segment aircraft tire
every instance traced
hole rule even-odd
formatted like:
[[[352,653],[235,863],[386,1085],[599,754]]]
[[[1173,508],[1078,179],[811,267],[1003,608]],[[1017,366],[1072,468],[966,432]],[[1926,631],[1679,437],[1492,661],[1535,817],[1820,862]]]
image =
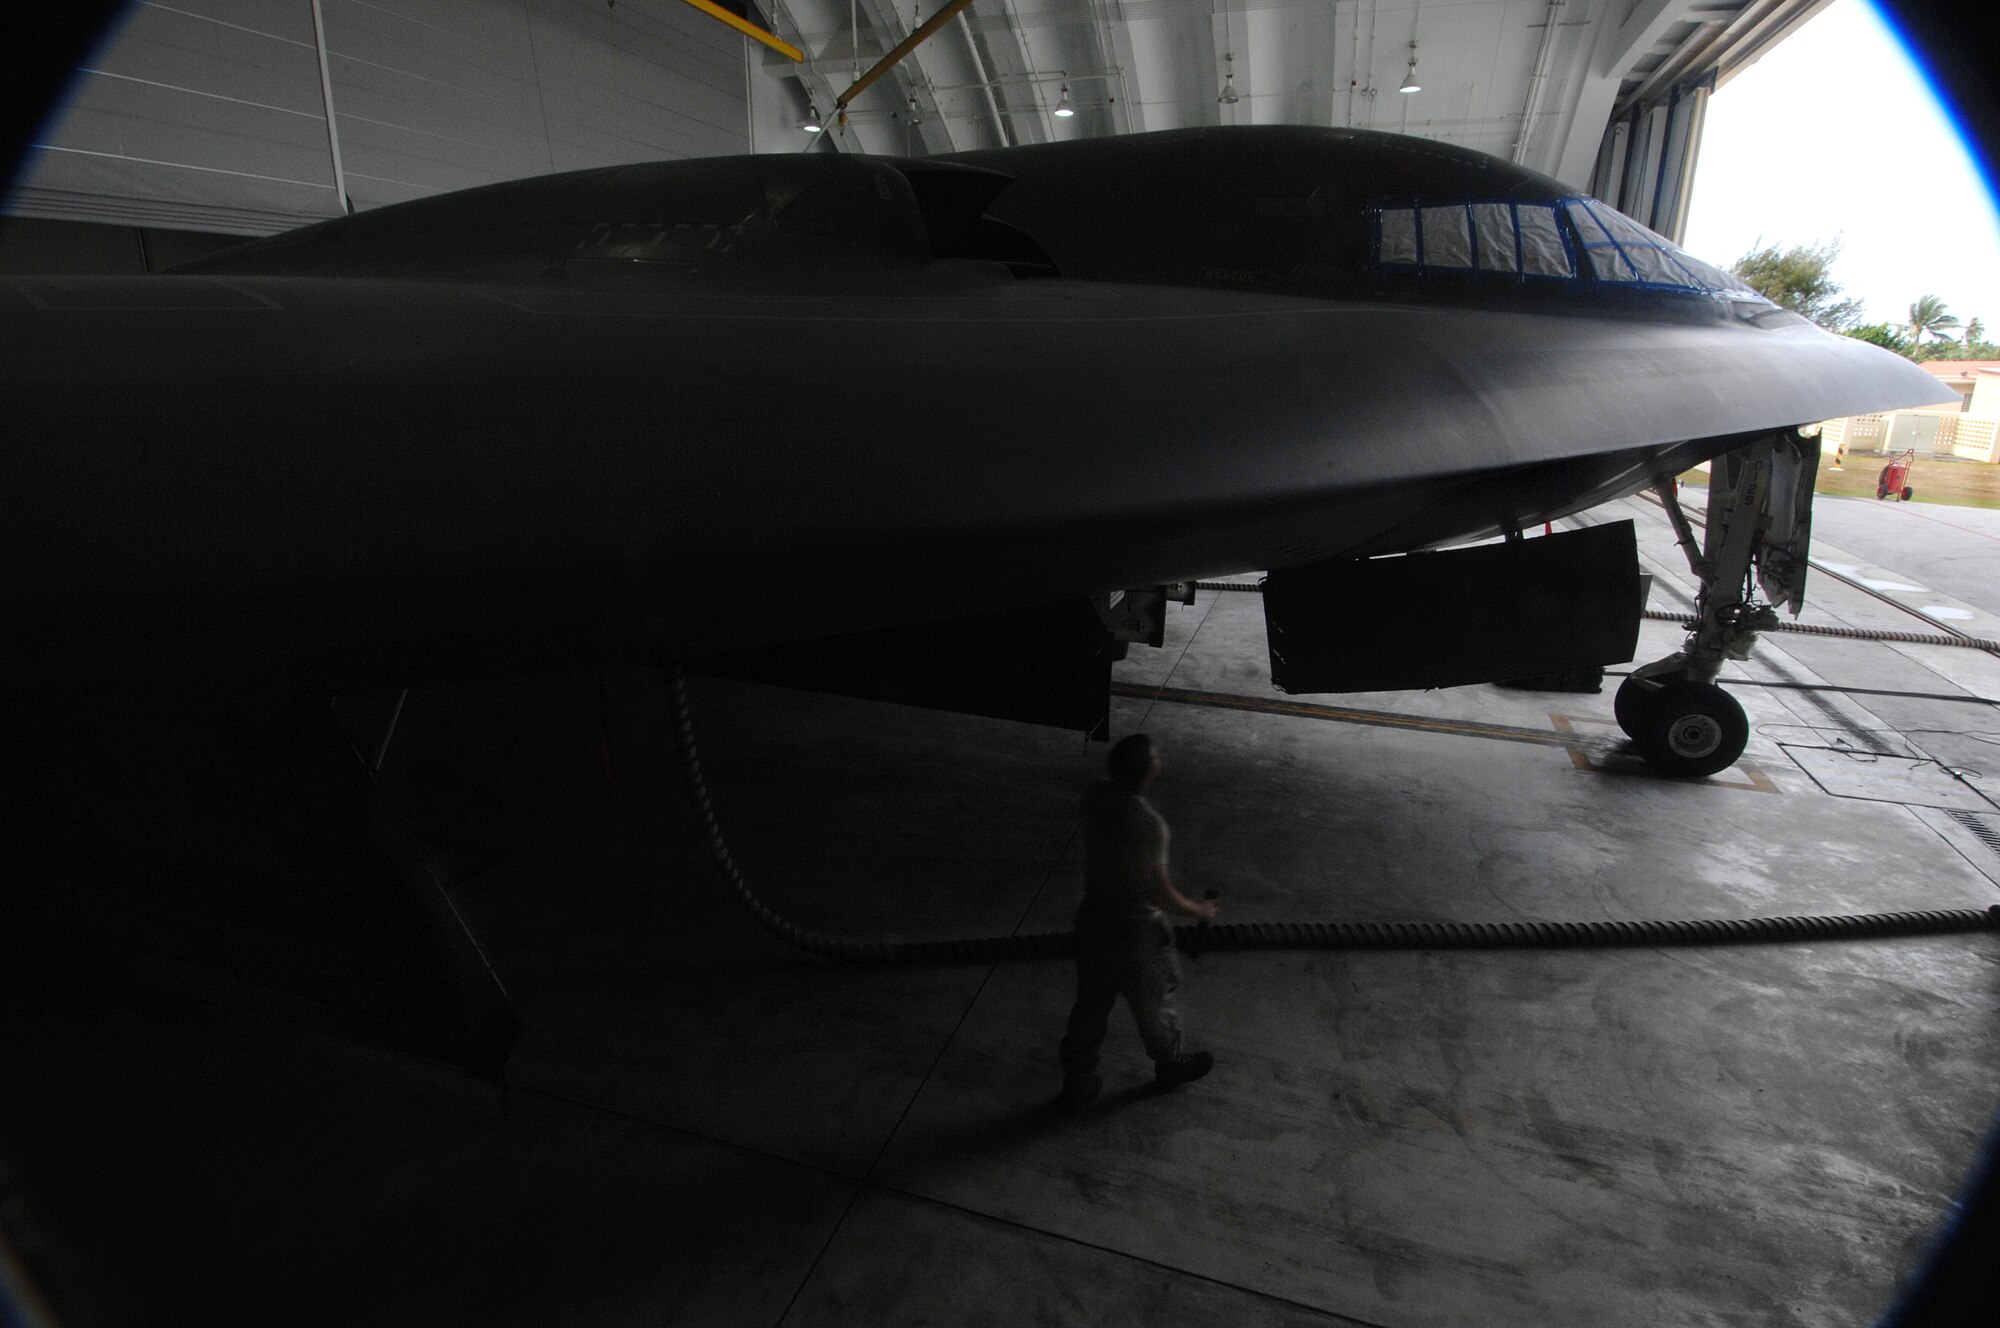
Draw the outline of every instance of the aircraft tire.
[[[1648,763],[1665,773],[1683,777],[1703,777],[1719,772],[1737,761],[1746,747],[1750,726],[1738,701],[1714,684],[1680,680],[1666,685],[1648,702],[1643,735],[1634,739]]]
[[[1621,730],[1636,743],[1641,742],[1647,727],[1646,715],[1657,692],[1640,683],[1637,679],[1628,677],[1621,682],[1614,696],[1614,716]]]

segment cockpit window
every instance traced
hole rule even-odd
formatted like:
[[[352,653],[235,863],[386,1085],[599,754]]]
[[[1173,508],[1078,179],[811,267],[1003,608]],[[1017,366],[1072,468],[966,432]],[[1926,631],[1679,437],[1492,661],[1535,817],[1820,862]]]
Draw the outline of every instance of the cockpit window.
[[[1580,206],[1573,206],[1568,209],[1569,218],[1578,235],[1588,270],[1598,281],[1623,284],[1636,283],[1641,279],[1626,254],[1589,210]]]
[[[1519,271],[1520,246],[1515,229],[1515,209],[1509,204],[1477,203],[1468,208],[1475,243],[1484,269],[1506,272]]]
[[[1522,251],[1522,270],[1524,275],[1536,276],[1569,277],[1574,274],[1568,249],[1552,208],[1520,205],[1514,208]]]
[[[1576,229],[1593,275],[1601,282],[1666,286],[1700,290],[1700,282],[1669,258],[1670,243],[1611,209],[1582,200],[1570,200],[1565,206],[1569,218]]]
[[[1378,261],[1383,264],[1399,266],[1420,264],[1420,254],[1415,209],[1397,209],[1378,212]]]
[[[1576,281],[1591,280],[1606,285],[1759,298],[1741,279],[1687,255],[1672,243],[1597,200],[1575,196],[1554,204],[1501,201],[1375,209],[1377,265],[1392,268]]]
[[[1466,269],[1474,266],[1472,245],[1467,206],[1429,207],[1422,209],[1419,220],[1425,266]]]
[[[1416,208],[1384,208],[1375,210],[1378,237],[1377,260],[1379,265],[1443,271],[1469,271],[1508,276],[1575,278],[1575,271],[1552,205],[1506,202],[1480,202]]]
[[[1577,198],[1564,201],[1565,211],[1577,231],[1593,275],[1602,282],[1735,295],[1756,295],[1741,279],[1693,258],[1659,235],[1595,199]]]

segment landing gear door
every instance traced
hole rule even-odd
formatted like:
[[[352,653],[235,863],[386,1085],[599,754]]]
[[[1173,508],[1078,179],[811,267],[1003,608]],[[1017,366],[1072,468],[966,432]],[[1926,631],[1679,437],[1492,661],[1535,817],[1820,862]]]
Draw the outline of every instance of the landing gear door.
[[[1280,691],[1299,694],[1432,688],[1573,672],[1631,660],[1637,645],[1641,611],[1636,535],[1631,521],[1621,521],[1529,539],[1374,559],[1345,559],[1272,571],[1265,582],[1264,604],[1273,683]]]
[[[1793,433],[1770,441],[1770,471],[1766,526],[1755,558],[1757,583],[1767,602],[1774,608],[1788,608],[1795,618],[1804,605],[1813,493],[1819,467],[1820,447],[1818,436],[1807,438]]]

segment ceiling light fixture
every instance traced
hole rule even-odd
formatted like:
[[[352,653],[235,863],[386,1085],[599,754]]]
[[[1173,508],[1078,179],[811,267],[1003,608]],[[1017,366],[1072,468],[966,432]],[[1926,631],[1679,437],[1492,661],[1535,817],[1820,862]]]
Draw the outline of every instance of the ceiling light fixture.
[[[1069,97],[1069,91],[1066,82],[1062,85],[1059,100],[1053,111],[1054,116],[1061,118],[1071,118],[1075,113]]]
[[[1417,42],[1413,40],[1411,44],[1411,51],[1406,76],[1399,88],[1402,93],[1414,93],[1421,90],[1421,85],[1418,80],[1415,73],[1417,62]]]
[[[809,103],[809,108],[807,116],[800,126],[805,132],[816,134],[822,132],[823,127],[815,105]]]
[[[1225,53],[1226,69],[1225,78],[1218,100],[1219,104],[1236,104],[1240,99],[1233,83],[1233,53]]]

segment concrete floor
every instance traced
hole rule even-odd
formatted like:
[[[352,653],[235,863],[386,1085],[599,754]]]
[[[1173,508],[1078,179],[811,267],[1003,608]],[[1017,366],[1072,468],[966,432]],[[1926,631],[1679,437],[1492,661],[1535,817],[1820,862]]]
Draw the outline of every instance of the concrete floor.
[[[113,1323],[846,1324],[1856,1324],[1878,1315],[1947,1206],[2000,1098],[2000,943],[1992,936],[1704,949],[1463,953],[1213,953],[1190,965],[1181,1002],[1192,1042],[1217,1054],[1211,1078],[1163,1097],[1122,1014],[1107,1046],[1107,1097],[1070,1121],[1050,1110],[1070,973],[1061,961],[910,970],[839,966],[800,955],[762,932],[710,875],[672,767],[659,682],[636,672],[613,680],[618,798],[601,816],[550,812],[529,780],[495,775],[458,804],[469,863],[453,889],[509,986],[525,1028],[502,1091],[447,1068],[222,1008],[49,984],[15,994],[0,1049],[15,1074],[0,1119],[72,1293]],[[1154,733],[1167,753],[1155,801],[1170,822],[1181,887],[1222,891],[1226,920],[1690,918],[1985,906],[1999,901],[2000,859],[1972,831],[2000,829],[2000,660],[1968,650],[1778,636],[1733,675],[1754,727],[1746,762],[1709,782],[1656,779],[1625,751],[1601,696],[1489,689],[1304,699],[1388,717],[1374,723],[1212,704],[1213,697],[1271,700],[1257,598],[1217,593],[1172,614],[1168,647],[1121,664],[1115,729]],[[737,857],[768,900],[812,927],[866,936],[955,936],[1063,929],[1080,881],[1074,800],[1104,757],[1070,734],[741,685],[699,681],[695,699],[714,792]],[[1825,538],[1819,559],[1916,586],[1987,636],[1994,607],[1953,598],[1893,541],[1913,509],[1850,503],[1854,549]],[[1690,584],[1656,509],[1628,500],[1585,519],[1637,518],[1658,606],[1677,607]],[[1907,614],[1822,577],[1806,621],[1921,631]],[[528,691],[483,697],[531,753]],[[476,721],[439,700],[408,741]],[[1673,650],[1679,630],[1649,622],[1640,660]],[[1759,684],[1829,684],[1901,695],[1802,691]],[[537,682],[545,700],[596,680]]]
[[[2000,511],[1919,503],[1910,504],[1821,497],[1815,502],[1816,541],[1877,563],[1885,561],[1915,574],[1920,585],[1954,596],[1985,613],[2000,618]],[[1921,591],[1897,591],[1898,596],[1921,595]],[[1922,601],[1910,601],[1921,611]]]

